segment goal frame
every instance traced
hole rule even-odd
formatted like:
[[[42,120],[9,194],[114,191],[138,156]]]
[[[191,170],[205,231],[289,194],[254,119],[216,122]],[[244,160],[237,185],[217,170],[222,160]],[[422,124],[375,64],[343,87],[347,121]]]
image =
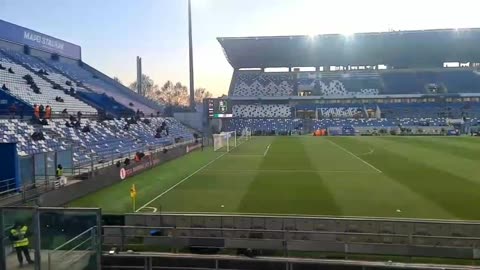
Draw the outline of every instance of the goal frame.
[[[218,134],[213,134],[213,144],[214,150],[215,152],[222,151],[222,149],[226,149],[226,152],[230,152],[233,148],[237,147],[237,135],[235,131],[230,131],[232,132],[222,132]]]

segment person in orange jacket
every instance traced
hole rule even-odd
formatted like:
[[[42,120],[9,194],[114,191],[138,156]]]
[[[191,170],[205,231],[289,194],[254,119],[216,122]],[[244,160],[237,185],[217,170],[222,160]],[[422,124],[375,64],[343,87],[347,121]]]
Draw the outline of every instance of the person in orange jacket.
[[[50,105],[47,105],[46,107],[45,114],[45,118],[47,119],[51,119],[52,107],[51,109]]]
[[[38,105],[36,104],[34,104],[34,115],[36,119],[39,119],[40,117],[40,110]]]

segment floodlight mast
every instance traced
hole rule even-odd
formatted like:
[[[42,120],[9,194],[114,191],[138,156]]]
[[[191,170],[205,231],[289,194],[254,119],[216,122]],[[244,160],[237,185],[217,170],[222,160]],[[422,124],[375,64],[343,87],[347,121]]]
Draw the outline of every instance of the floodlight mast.
[[[193,51],[192,30],[192,26],[191,5],[191,0],[188,0],[188,23],[189,45],[189,79],[190,101],[190,108],[193,112],[195,110],[194,87],[194,70],[193,55]]]

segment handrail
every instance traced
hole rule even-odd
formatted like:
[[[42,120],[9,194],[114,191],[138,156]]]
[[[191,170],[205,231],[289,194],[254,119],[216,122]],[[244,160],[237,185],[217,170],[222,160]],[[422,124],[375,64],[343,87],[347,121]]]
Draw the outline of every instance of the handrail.
[[[329,235],[333,234],[342,235],[369,236],[391,237],[395,237],[399,238],[404,237],[425,238],[438,239],[447,239],[470,240],[480,241],[480,237],[472,237],[452,236],[430,235],[408,234],[400,234],[378,233],[371,233],[340,231],[313,231],[291,230],[280,230],[258,229],[251,229],[229,228],[211,228],[189,227],[178,227],[166,226],[160,227],[138,226],[120,226],[102,226],[102,228],[107,229],[118,229],[116,228],[125,229],[138,229],[161,230],[170,230],[181,231],[185,230],[196,231],[215,231],[238,232],[268,233],[282,233],[305,234],[314,234]],[[143,236],[136,234],[132,235],[124,234],[125,237]],[[206,238],[225,238],[223,237],[203,237]],[[150,235],[145,235],[146,237],[150,237]],[[202,238],[201,236],[196,238]]]
[[[54,251],[56,251],[70,243],[79,238],[88,232],[89,232],[96,228],[96,226],[94,226],[90,228],[78,235],[61,245],[53,250]]]

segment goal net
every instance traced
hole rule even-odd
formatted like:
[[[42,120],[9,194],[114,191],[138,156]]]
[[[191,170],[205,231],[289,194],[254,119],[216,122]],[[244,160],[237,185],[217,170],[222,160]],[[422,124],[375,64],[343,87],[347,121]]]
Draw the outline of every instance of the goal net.
[[[231,132],[223,132],[219,134],[213,134],[214,151],[224,151],[228,152],[230,151],[237,146],[237,142],[236,133],[235,131]]]
[[[251,137],[251,130],[248,128],[244,128],[241,133],[241,135],[238,140],[239,140],[240,143],[242,143],[249,140]]]

